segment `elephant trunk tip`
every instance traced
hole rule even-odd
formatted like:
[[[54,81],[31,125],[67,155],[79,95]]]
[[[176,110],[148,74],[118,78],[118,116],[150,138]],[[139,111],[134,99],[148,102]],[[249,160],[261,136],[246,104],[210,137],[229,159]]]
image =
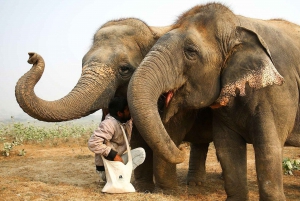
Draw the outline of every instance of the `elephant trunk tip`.
[[[173,157],[173,159],[171,159],[171,162],[175,164],[179,164],[184,162],[186,157],[185,152],[184,151],[180,151],[178,155]]]
[[[29,52],[29,54],[28,52],[29,58],[27,62],[30,64],[33,64],[37,62],[39,55],[38,54],[33,52]]]
[[[162,155],[165,160],[170,162],[171,163],[175,164],[179,164],[184,162],[186,158],[186,155],[184,151],[179,149],[176,150],[176,152],[175,150],[171,156]]]
[[[34,52],[28,52],[28,54],[30,57],[34,55],[35,54],[37,53]]]

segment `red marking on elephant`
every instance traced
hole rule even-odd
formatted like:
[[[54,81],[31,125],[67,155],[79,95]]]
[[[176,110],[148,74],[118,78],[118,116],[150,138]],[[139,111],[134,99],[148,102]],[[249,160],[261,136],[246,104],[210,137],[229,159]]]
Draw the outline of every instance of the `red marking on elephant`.
[[[213,103],[212,105],[208,106],[213,109],[215,109],[225,106],[219,103],[215,103],[217,102]]]
[[[166,93],[165,106],[166,107],[168,107],[169,103],[172,98],[174,94],[173,91],[170,91]]]

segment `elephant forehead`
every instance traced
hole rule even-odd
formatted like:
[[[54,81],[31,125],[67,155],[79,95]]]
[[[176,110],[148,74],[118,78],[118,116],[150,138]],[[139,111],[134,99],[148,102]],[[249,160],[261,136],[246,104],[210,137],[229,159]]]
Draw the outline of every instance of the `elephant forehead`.
[[[132,55],[138,54],[138,47],[135,47],[134,44],[116,44],[116,42],[101,42],[101,44],[94,44],[93,48],[85,55],[84,60],[84,64],[86,64],[90,66],[96,66],[101,65],[103,66],[105,64],[111,67],[116,64],[117,64],[122,61],[127,60]]]
[[[131,27],[126,25],[119,25],[117,26],[113,26],[102,28],[95,34],[94,38],[95,42],[97,40],[111,40],[126,37],[130,37],[136,35],[136,31]]]

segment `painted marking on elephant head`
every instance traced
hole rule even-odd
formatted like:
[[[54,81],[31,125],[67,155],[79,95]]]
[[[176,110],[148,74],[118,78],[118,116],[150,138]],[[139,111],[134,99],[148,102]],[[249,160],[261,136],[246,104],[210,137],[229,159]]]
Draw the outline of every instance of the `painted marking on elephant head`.
[[[248,74],[243,77],[243,78],[231,83],[225,85],[222,89],[219,97],[216,102],[222,106],[226,106],[229,102],[231,97],[236,97],[236,92],[237,88],[239,90],[239,94],[240,96],[244,96],[246,95],[245,88],[246,83],[248,82],[249,86],[253,88],[258,89],[271,85],[275,84],[277,85],[281,85],[284,83],[284,79],[278,72],[275,68],[271,60],[265,60],[262,64],[261,70],[256,71],[252,71]]]

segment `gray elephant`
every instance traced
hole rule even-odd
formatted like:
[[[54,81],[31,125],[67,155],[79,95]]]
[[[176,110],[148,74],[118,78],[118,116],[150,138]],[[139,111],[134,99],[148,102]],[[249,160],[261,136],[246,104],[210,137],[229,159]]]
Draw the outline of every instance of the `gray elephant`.
[[[237,15],[221,4],[212,3],[197,6],[179,16],[175,28],[160,38],[146,56],[130,80],[128,91],[129,106],[137,127],[141,134],[152,149],[160,156],[173,163],[181,163],[184,159],[184,155],[171,140],[162,122],[158,123],[161,119],[156,107],[156,101],[161,95],[167,93],[166,106],[163,112],[163,121],[166,122],[182,111],[209,107],[213,109],[213,140],[222,168],[227,196],[227,200],[248,200],[246,143],[253,144],[255,155],[257,176],[260,200],[285,200],[282,175],[282,151],[285,143],[295,146],[300,146],[299,104],[300,66],[300,26],[280,19],[268,20],[253,19]]]
[[[126,96],[128,83],[133,73],[144,57],[160,36],[168,31],[173,27],[150,27],[140,20],[131,18],[107,22],[95,33],[92,47],[86,54],[82,61],[82,74],[77,84],[69,94],[59,100],[53,101],[45,101],[36,96],[33,89],[36,84],[42,75],[45,65],[43,58],[39,55],[35,53],[29,53],[30,57],[28,62],[33,64],[33,68],[20,78],[16,86],[16,97],[19,104],[24,111],[36,119],[48,122],[55,122],[71,120],[86,116],[100,109],[105,109],[111,98],[115,96]],[[133,148],[141,146],[145,148],[147,155],[146,161],[135,170],[136,187],[140,190],[153,190],[154,185],[153,180],[153,174],[155,175],[156,185],[159,189],[173,189],[177,187],[176,178],[176,165],[168,163],[164,160],[158,157],[153,157],[152,151],[134,127],[132,140],[131,144]],[[192,144],[190,166],[187,179],[189,184],[196,184],[205,180],[205,163],[208,144],[212,139],[211,130],[205,125],[199,132],[207,133],[208,139],[204,139],[200,144]],[[181,117],[175,118],[166,125],[171,134],[171,138],[179,145],[186,135],[186,140],[193,141],[194,130],[187,133],[193,125],[194,120],[199,121],[196,117],[197,113],[195,112],[190,115],[182,121]],[[176,124],[179,120],[182,124]],[[206,112],[209,116],[211,111]]]

